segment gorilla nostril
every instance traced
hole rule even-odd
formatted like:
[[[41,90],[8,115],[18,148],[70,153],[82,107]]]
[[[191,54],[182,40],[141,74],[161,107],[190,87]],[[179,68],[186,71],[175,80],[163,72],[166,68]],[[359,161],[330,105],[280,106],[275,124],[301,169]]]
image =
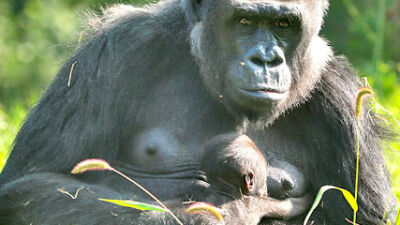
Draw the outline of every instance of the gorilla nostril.
[[[267,66],[271,68],[274,67],[281,65],[283,62],[283,61],[280,57],[276,57],[270,60],[266,60],[256,56],[250,58],[250,62],[259,67],[263,67]]]
[[[266,64],[267,63],[258,57],[252,57],[250,60],[252,63],[260,67],[264,67]]]
[[[283,61],[280,57],[276,57],[278,58],[275,58],[272,60],[268,62],[267,63],[268,66],[270,67],[274,67],[278,66],[283,63]]]
[[[283,181],[282,179],[282,186],[284,190],[292,190],[294,188],[294,184],[293,181],[288,180],[284,179]]]

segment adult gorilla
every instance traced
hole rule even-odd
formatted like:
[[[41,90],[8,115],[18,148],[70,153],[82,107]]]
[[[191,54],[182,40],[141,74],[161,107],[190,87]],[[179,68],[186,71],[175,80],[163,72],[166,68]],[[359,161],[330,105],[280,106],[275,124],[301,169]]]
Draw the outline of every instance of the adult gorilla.
[[[0,201],[1,224],[170,224],[175,222],[168,215],[154,212],[141,213],[134,210],[99,202],[98,197],[151,201],[140,190],[110,173],[92,172],[76,177],[68,173],[77,162],[89,158],[103,158],[141,183],[170,206],[186,224],[217,224],[205,215],[189,216],[182,211],[184,201],[209,199],[209,186],[203,172],[199,171],[204,143],[218,134],[233,132],[246,133],[263,152],[270,166],[268,185],[270,196],[283,201],[305,199],[308,194],[315,195],[320,187],[328,184],[354,190],[356,151],[356,120],[352,109],[359,82],[355,73],[344,59],[334,56],[324,40],[318,36],[328,0],[167,0],[144,8],[135,8],[121,5],[107,9],[102,17],[91,19],[91,37],[65,65],[38,104],[33,110],[16,138],[13,151],[1,176]],[[361,120],[361,155],[358,222],[362,224],[380,224],[386,203],[391,207],[396,203],[384,165],[379,146],[382,130],[371,114]],[[288,221],[265,218],[256,205],[232,199],[225,204],[227,224],[253,224],[254,218],[260,218],[254,223],[265,224],[300,224],[305,214]],[[324,198],[324,203],[312,217],[316,224],[346,224],[345,218],[352,218],[352,211],[340,193],[330,192]],[[81,189],[75,200],[56,190],[61,189],[74,193]]]

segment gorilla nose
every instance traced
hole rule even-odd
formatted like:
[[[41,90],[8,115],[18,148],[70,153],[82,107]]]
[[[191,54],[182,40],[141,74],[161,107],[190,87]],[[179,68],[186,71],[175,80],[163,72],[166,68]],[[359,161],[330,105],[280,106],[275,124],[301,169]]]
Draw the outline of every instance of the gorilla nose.
[[[247,55],[247,64],[254,70],[264,69],[266,67],[271,68],[276,67],[284,63],[284,59],[283,52],[280,48],[276,46],[268,48],[266,48],[262,45],[257,45],[250,50]]]

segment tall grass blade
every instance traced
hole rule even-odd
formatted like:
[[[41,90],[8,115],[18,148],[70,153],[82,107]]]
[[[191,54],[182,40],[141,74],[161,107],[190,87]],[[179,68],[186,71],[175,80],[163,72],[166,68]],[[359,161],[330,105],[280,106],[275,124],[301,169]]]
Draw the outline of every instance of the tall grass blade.
[[[113,204],[122,206],[132,208],[138,209],[142,211],[146,211],[148,210],[162,212],[167,212],[167,210],[163,208],[153,205],[145,203],[128,200],[123,200],[105,199],[99,198],[98,200],[111,203]]]
[[[367,21],[356,7],[351,0],[342,0],[343,4],[344,4],[346,9],[349,13],[353,20],[355,24],[356,23],[366,36],[368,40],[371,44],[374,44],[376,41],[377,37],[375,33]]]
[[[183,224],[176,216],[173,212],[168,209],[166,205],[161,202],[160,200],[144,187],[140,184],[126,175],[120,171],[112,167],[105,161],[101,159],[88,159],[79,163],[73,168],[71,172],[72,174],[76,174],[83,173],[87,171],[100,170],[107,170],[112,171],[117,174],[124,178],[139,188],[144,192],[150,196],[152,198],[161,206],[176,220],[179,225],[183,225]]]
[[[356,212],[358,211],[358,205],[355,198],[353,196],[350,192],[345,189],[329,185],[327,185],[321,187],[314,201],[312,206],[305,219],[303,223],[303,225],[307,225],[309,219],[321,200],[324,193],[329,190],[335,189],[341,191],[341,192],[355,213]]]
[[[385,30],[386,10],[386,0],[379,0],[378,3],[377,22],[376,31],[376,35],[377,37],[374,43],[373,58],[373,62],[376,67],[377,63],[381,60],[381,56],[383,51],[384,39]],[[381,83],[377,82],[377,84],[381,85]],[[379,76],[375,78],[379,79]]]
[[[356,170],[354,198],[357,205],[358,187],[359,178],[359,174],[360,146],[360,121],[362,114],[362,107],[366,96],[373,96],[373,92],[371,88],[367,87],[366,87],[359,89],[356,99],[356,108],[355,113],[357,122],[356,127]],[[353,224],[356,225],[357,210],[354,210],[353,219]]]

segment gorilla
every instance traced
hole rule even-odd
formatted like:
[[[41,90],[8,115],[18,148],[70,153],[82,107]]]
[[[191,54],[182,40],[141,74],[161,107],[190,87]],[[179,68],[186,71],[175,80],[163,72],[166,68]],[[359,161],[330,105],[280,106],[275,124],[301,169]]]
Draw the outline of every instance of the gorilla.
[[[256,146],[254,142],[246,135],[238,135],[234,133],[222,134],[215,137],[207,144],[203,153],[201,164],[202,169],[205,173],[208,183],[212,184],[224,194],[232,195],[233,194],[246,195],[267,196],[267,183],[268,167],[267,162],[261,152]]]
[[[260,215],[277,218],[283,218],[287,219],[299,215],[307,209],[307,198],[301,198],[296,200],[288,198],[286,201],[279,201],[267,198],[267,182],[268,168],[267,163],[263,155],[252,140],[247,135],[238,135],[233,133],[217,135],[206,144],[201,161],[201,168],[205,173],[207,181],[210,185],[208,191],[210,198],[206,198],[206,201],[219,205],[227,206],[229,211],[233,211],[231,207],[240,208],[241,211],[248,209],[247,215],[254,215],[246,219],[246,224],[256,224],[259,220],[256,215]],[[251,198],[251,207],[242,207],[238,204],[243,204],[250,201]],[[255,214],[254,209],[262,212]],[[260,198],[253,198],[250,196],[257,196]],[[236,200],[236,205],[231,202]],[[234,217],[232,224],[236,222]],[[215,193],[220,193],[216,197]]]
[[[81,175],[71,175],[70,170],[80,161],[90,158],[101,158],[134,179],[163,201],[179,218],[184,224],[218,224],[222,223],[202,214],[190,215],[185,212],[188,202],[216,199],[211,203],[224,210],[225,224],[263,225],[268,224],[302,224],[309,203],[308,196],[315,196],[322,185],[333,185],[353,191],[355,184],[357,120],[354,111],[354,100],[361,83],[356,73],[344,57],[334,55],[328,44],[319,34],[328,5],[328,0],[163,0],[158,3],[139,8],[123,5],[117,5],[104,10],[103,15],[90,17],[85,41],[61,69],[51,85],[30,113],[15,140],[12,152],[0,177],[0,224],[140,224],[177,224],[169,214],[150,211],[143,212],[98,201],[97,198],[124,199],[153,203],[151,199],[140,190],[113,173],[92,171]],[[201,170],[201,161],[205,143],[217,135],[231,132],[248,135],[268,161],[270,171],[267,178],[268,196],[277,204],[294,203],[288,206],[302,209],[298,216],[291,218],[275,218],[268,215],[271,206],[260,208],[255,202],[264,197],[253,195],[245,199],[233,199],[218,205],[221,194],[212,190],[205,174]],[[386,206],[391,210],[396,204],[379,144],[389,134],[377,116],[365,113],[360,120],[360,164],[357,224],[381,224]],[[340,193],[332,191],[324,195],[323,202],[312,215],[310,224],[347,224],[346,219],[351,219],[353,211]],[[66,192],[77,195],[72,199]]]

